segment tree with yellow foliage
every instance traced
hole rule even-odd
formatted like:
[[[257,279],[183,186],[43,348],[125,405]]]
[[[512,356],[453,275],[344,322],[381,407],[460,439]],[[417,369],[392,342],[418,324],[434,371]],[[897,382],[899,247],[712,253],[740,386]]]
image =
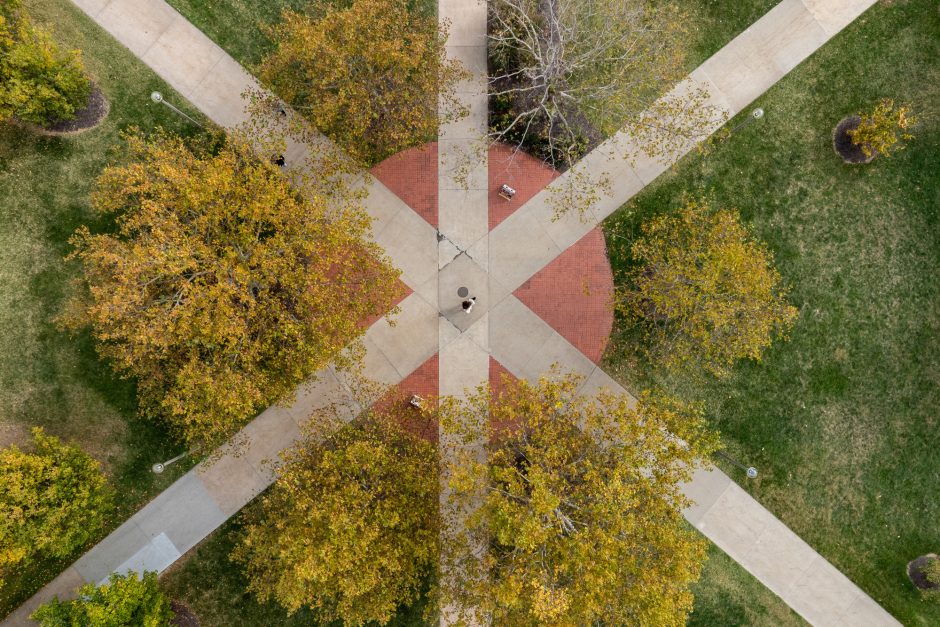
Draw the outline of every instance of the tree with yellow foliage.
[[[287,454],[272,490],[247,517],[248,524],[232,558],[244,565],[250,589],[261,600],[274,600],[291,612],[310,607],[324,623],[339,620],[348,625],[385,624],[393,617],[398,606],[416,601],[428,576],[436,570],[438,557],[438,500],[437,457],[434,445],[403,430],[396,420],[383,413],[362,417],[323,441],[315,433]]]
[[[36,556],[64,558],[90,540],[101,527],[112,506],[111,494],[97,461],[74,446],[65,444],[37,427],[32,430],[35,452],[26,452],[13,445],[0,451],[0,586],[5,571]]]
[[[278,47],[262,60],[259,73],[261,79],[319,130],[360,161],[370,165],[404,149],[436,138],[439,124],[464,116],[455,96],[456,83],[467,74],[457,62],[445,60],[444,45],[447,33],[439,30],[436,16],[410,10],[406,0],[353,0],[348,3],[314,0],[304,15],[285,10],[282,21],[271,33]]]
[[[698,578],[705,557],[706,543],[684,523],[680,510],[689,503],[679,488],[716,445],[699,412],[674,402],[645,396],[636,404],[629,398],[605,393],[592,400],[576,393],[580,380],[571,376],[531,382],[505,382],[506,390],[495,399],[483,388],[465,402],[444,399],[440,422],[457,445],[443,455],[448,484],[441,580],[443,608],[466,623],[523,626],[644,625],[683,625],[694,600],[688,586]],[[483,450],[466,445],[481,441]]]
[[[643,327],[648,339],[647,351],[652,358],[669,368],[701,367],[717,375],[723,375],[740,358],[759,360],[775,335],[783,335],[792,325],[799,312],[787,303],[780,275],[772,266],[772,255],[765,245],[757,241],[741,222],[736,211],[712,209],[706,202],[693,200],[677,213],[658,216],[643,225],[643,234],[631,246],[635,265],[626,287],[619,292],[618,307],[629,319]]]
[[[301,190],[291,186],[275,164],[257,158],[248,143],[234,136],[221,146],[192,148],[180,139],[162,134],[148,139],[131,133],[127,138],[130,163],[105,169],[91,198],[98,213],[116,217],[117,232],[94,234],[84,226],[72,237],[73,258],[82,264],[84,285],[62,318],[67,327],[91,326],[100,351],[124,375],[136,378],[144,409],[163,417],[179,437],[190,445],[215,445],[245,424],[258,409],[282,400],[314,372],[340,356],[341,351],[364,332],[363,319],[388,312],[398,294],[397,273],[378,246],[367,239],[369,219],[359,207],[337,194],[327,199],[314,183]]]

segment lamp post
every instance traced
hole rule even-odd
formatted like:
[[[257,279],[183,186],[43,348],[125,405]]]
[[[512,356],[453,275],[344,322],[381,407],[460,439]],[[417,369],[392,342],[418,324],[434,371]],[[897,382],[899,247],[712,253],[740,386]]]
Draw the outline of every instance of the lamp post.
[[[747,467],[742,464],[721,451],[716,451],[715,454],[721,457],[735,466],[745,471],[746,475],[749,479],[754,479],[759,475],[757,470],[754,466]]]
[[[732,135],[740,129],[746,126],[754,121],[763,118],[765,111],[761,108],[755,108],[748,117],[748,118],[734,127],[733,127],[729,134]]]
[[[163,95],[157,91],[151,93],[150,97],[153,102],[158,104],[162,104],[168,107],[175,112],[201,128],[204,128],[203,125],[164,99]]]
[[[167,461],[162,463],[157,463],[153,465],[151,469],[153,473],[157,474],[161,474],[165,470],[167,466],[171,465],[181,459],[190,452],[186,451]]]

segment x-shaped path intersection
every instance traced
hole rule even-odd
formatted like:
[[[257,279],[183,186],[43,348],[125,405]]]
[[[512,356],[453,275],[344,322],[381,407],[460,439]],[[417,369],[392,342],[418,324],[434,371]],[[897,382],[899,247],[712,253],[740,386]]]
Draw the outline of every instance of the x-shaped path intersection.
[[[401,304],[393,326],[383,319],[372,325],[365,336],[365,375],[393,386],[435,354],[439,353],[439,393],[457,396],[487,380],[491,355],[518,378],[537,379],[554,363],[585,376],[579,393],[592,394],[602,388],[628,393],[512,293],[668,168],[668,164],[640,157],[631,163],[623,155],[634,152],[628,135],[614,135],[490,232],[487,213],[488,183],[486,158],[478,143],[486,129],[486,7],[475,0],[439,0],[439,17],[451,24],[448,55],[461,60],[474,74],[458,90],[471,115],[443,129],[439,140],[438,223],[437,230],[366,172],[360,180],[370,191],[364,205],[373,219],[373,237],[386,251],[412,292]],[[67,599],[81,583],[103,581],[112,571],[165,569],[274,481],[268,461],[299,438],[302,424],[314,409],[333,403],[347,404],[351,416],[360,409],[342,374],[328,368],[300,390],[292,406],[268,408],[240,433],[249,443],[240,456],[224,455],[211,465],[190,471],[101,542],[4,621],[4,625],[27,624],[26,615],[54,594]],[[898,625],[897,621],[723,473],[704,469],[684,488],[694,505],[685,511],[685,518],[810,622],[817,625]],[[236,95],[260,86],[237,63],[162,0],[72,0],[212,120],[233,128],[246,120],[245,105]],[[785,0],[699,67],[676,90],[707,89],[714,110],[737,114],[877,0]],[[610,186],[584,209],[556,219],[552,196],[574,176],[609,181]],[[286,154],[288,165],[301,163],[308,146],[294,142]],[[478,298],[470,315],[461,311],[459,286]],[[694,146],[677,146],[676,160]],[[467,154],[482,156],[465,169]],[[716,115],[712,131],[724,121]]]

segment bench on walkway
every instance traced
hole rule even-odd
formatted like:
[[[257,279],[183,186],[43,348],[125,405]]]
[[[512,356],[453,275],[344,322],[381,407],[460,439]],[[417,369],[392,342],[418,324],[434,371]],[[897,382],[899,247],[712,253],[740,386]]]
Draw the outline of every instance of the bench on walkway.
[[[499,192],[499,196],[507,200],[512,200],[517,191],[506,184],[501,184]]]

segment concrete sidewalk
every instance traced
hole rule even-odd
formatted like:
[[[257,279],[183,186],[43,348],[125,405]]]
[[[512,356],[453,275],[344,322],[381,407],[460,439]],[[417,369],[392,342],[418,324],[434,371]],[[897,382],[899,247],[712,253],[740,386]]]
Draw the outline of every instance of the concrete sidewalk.
[[[503,291],[494,295],[494,303],[509,294],[640,191],[697,145],[691,141],[679,147],[667,162],[640,155],[633,161],[626,156],[638,153],[633,138],[627,133],[621,132],[607,140],[506,220],[488,236],[492,271],[499,276]],[[703,87],[710,94],[709,105],[731,117],[741,111],[878,0],[784,0],[691,73],[689,77],[670,93],[677,94]],[[577,177],[590,181],[609,180],[609,189],[586,207],[583,221],[574,210],[556,221],[551,200]],[[709,134],[723,125],[723,117],[715,116]],[[519,247],[521,238],[528,238],[529,246]]]
[[[370,401],[354,393],[349,374],[326,368],[317,373],[311,382],[298,389],[294,402],[288,406],[272,406],[263,412],[233,438],[233,442],[241,442],[237,449],[230,450],[210,464],[201,463],[175,482],[4,620],[3,625],[29,625],[28,616],[41,604],[57,595],[60,599],[73,598],[76,588],[86,583],[101,583],[113,572],[154,570],[161,572],[201,541],[274,481],[272,462],[278,461],[278,454],[301,438],[301,428],[314,411],[334,405],[343,417],[352,418]],[[362,375],[387,385],[394,385],[437,352],[438,313],[414,293],[401,303],[394,328],[383,318],[371,326],[364,338],[366,352]]]
[[[901,624],[719,469],[700,469],[682,491],[695,504],[683,511],[686,519],[733,559],[740,564],[811,624],[825,627],[896,626]],[[630,396],[628,392],[512,295],[508,296],[490,311],[491,343],[494,357],[516,377],[533,380],[543,375],[553,363],[563,364],[568,370],[585,377],[578,394],[595,395],[602,389]],[[518,329],[528,329],[523,336]]]
[[[485,130],[485,5],[472,0],[443,0],[440,13],[454,22],[447,55],[463,60],[476,75],[460,92],[472,113],[466,120],[442,129],[439,185],[441,242],[433,228],[371,176],[362,175],[376,241],[385,248],[414,292],[403,304],[396,328],[380,320],[367,333],[366,375],[393,384],[440,350],[440,393],[457,394],[487,378],[485,362],[491,354],[517,376],[536,379],[554,363],[587,376],[582,393],[620,387],[511,293],[667,168],[667,164],[642,160],[631,166],[621,157],[631,138],[620,134],[610,139],[565,175],[612,176],[612,196],[599,199],[588,208],[586,224],[573,215],[553,222],[548,191],[543,191],[488,234],[485,163],[474,162],[465,181],[454,175],[455,155],[467,154],[481,129]],[[271,408],[245,429],[253,442],[246,459],[224,458],[202,476],[197,469],[187,474],[7,619],[4,624],[24,624],[30,610],[54,593],[69,597],[78,583],[99,580],[116,568],[165,568],[271,482],[271,473],[259,461],[295,441],[305,411],[330,400],[352,403],[341,378],[325,371],[319,384],[301,395],[293,408]],[[818,625],[897,625],[888,614],[721,472],[699,473],[686,489],[697,505],[684,512],[689,520],[809,621]],[[212,119],[227,127],[244,121],[244,105],[237,95],[257,84],[241,67],[161,0],[74,0],[90,15]],[[677,90],[708,86],[714,105],[732,113],[739,111],[867,8],[874,0],[785,0],[696,70]],[[456,288],[466,287],[480,294],[471,316],[460,311]],[[286,156],[296,163],[310,147],[295,144]]]

